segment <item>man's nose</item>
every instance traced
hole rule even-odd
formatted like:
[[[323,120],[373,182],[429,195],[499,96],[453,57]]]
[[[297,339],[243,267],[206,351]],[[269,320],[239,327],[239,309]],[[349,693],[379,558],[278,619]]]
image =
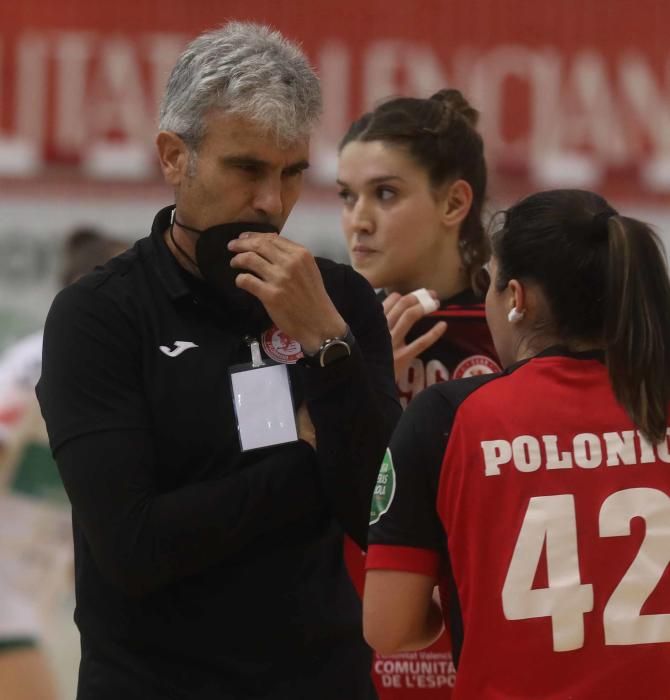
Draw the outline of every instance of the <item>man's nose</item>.
[[[283,214],[284,205],[283,200],[283,194],[281,178],[272,178],[265,179],[259,183],[254,192],[253,207],[258,213],[263,213],[264,217],[273,220],[280,218]]]

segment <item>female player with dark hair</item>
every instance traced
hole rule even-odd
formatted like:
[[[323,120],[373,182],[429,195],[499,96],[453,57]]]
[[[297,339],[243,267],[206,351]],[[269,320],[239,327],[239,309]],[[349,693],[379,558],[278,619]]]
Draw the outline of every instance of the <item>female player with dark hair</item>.
[[[343,227],[353,266],[376,288],[383,290],[385,309],[393,341],[396,379],[404,406],[424,387],[439,381],[499,370],[481,302],[487,287],[483,268],[490,255],[489,243],[481,220],[487,180],[482,138],[475,127],[479,116],[457,89],[439,91],[429,99],[399,98],[385,102],[353,123],[341,142],[338,173]]]
[[[428,99],[400,98],[389,100],[353,123],[340,144],[338,180],[342,202],[342,223],[353,266],[381,293],[393,343],[396,381],[403,406],[427,386],[443,380],[499,371],[497,358],[486,322],[483,303],[487,280],[483,267],[490,257],[490,244],[481,221],[487,180],[482,138],[476,128],[478,114],[457,89],[442,90]],[[447,633],[421,659],[374,659],[372,676],[383,700],[445,698],[456,677]],[[361,592],[364,575],[363,554],[348,540],[346,552],[349,571]]]
[[[670,458],[668,420],[670,393],[670,286],[660,243],[647,225],[618,214],[603,198],[588,192],[566,190],[533,194],[506,212],[502,228],[493,236],[492,281],[486,300],[487,319],[505,372],[431,387],[408,406],[394,435],[379,477],[389,497],[377,501],[375,523],[371,526],[364,603],[364,630],[371,645],[383,652],[422,648],[441,631],[443,615],[452,629],[459,665],[454,697],[460,700],[634,698],[667,699],[670,683]],[[442,610],[431,596],[437,581],[440,585]]]

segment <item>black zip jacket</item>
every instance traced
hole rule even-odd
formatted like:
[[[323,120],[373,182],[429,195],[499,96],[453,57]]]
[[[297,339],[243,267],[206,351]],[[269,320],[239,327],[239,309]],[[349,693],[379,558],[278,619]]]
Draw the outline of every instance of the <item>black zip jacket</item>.
[[[180,268],[163,241],[170,208],[158,213],[151,235],[98,271],[62,291],[54,300],[45,329],[43,371],[37,390],[54,454],[73,508],[76,564],[76,620],[83,638],[78,700],[177,698],[370,698],[369,653],[362,639],[359,604],[342,562],[342,533],[365,544],[370,499],[379,464],[401,411],[395,395],[391,343],[382,309],[369,285],[348,266],[318,260],[326,288],[356,338],[351,357],[323,369],[292,364],[290,371],[296,405],[306,400],[317,435],[317,452],[304,442],[240,453],[229,382],[228,366],[249,361],[248,336],[257,337],[264,324],[239,317],[213,298],[205,286]],[[192,346],[175,354],[178,340],[190,342]]]

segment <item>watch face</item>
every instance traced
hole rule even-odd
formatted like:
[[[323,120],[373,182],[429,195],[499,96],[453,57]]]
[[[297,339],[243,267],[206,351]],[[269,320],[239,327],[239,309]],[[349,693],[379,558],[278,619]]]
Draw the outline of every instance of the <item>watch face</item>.
[[[337,340],[325,347],[321,354],[321,364],[325,367],[339,360],[350,356],[351,352],[349,345],[345,341]]]

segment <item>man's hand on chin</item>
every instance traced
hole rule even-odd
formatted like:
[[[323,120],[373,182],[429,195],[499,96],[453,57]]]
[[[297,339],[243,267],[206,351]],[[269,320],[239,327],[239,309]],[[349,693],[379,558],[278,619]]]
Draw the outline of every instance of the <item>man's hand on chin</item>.
[[[326,339],[341,336],[346,333],[346,324],[326,292],[320,272],[313,256],[305,247],[276,234],[250,233],[244,234],[229,243],[229,249],[236,254],[232,259],[231,266],[247,271],[238,275],[236,281],[237,286],[258,298],[277,327],[298,342],[306,353],[316,353]]]

